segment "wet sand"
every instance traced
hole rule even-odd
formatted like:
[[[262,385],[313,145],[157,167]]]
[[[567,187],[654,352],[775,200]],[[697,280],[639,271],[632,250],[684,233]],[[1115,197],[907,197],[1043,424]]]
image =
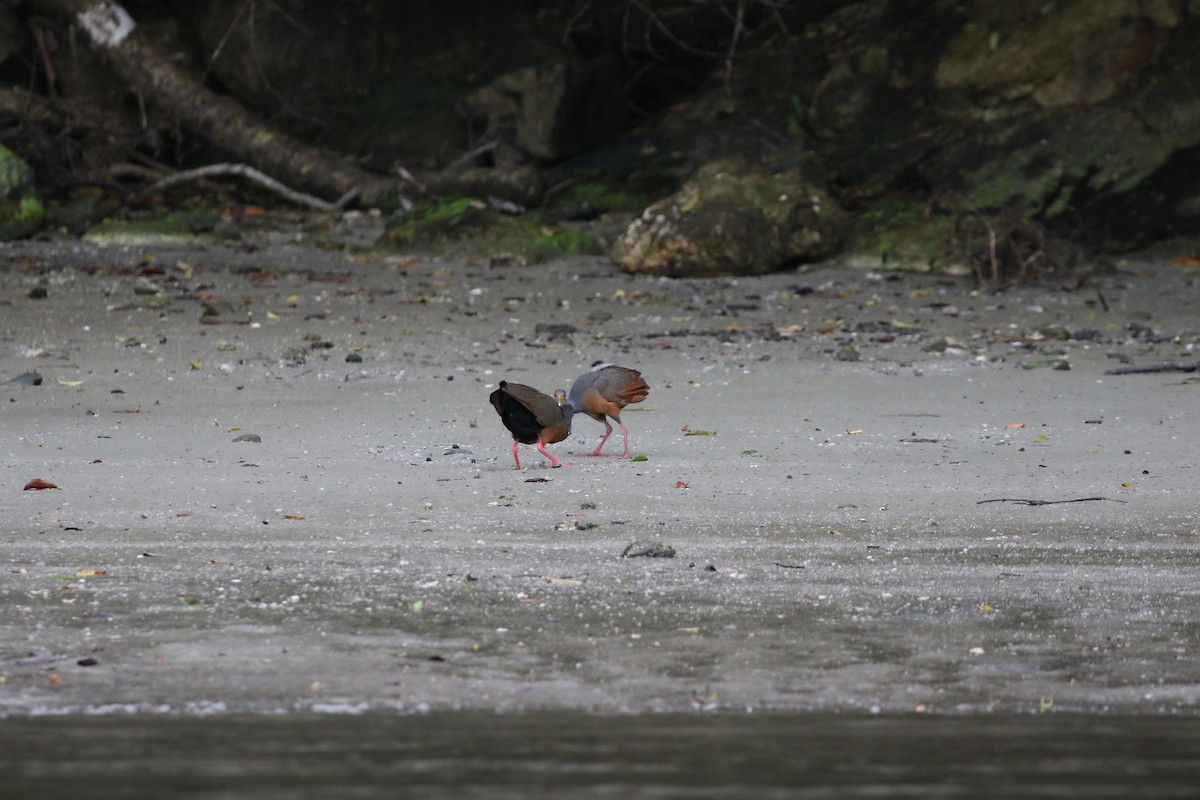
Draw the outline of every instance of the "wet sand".
[[[166,714],[441,711],[1020,713],[1195,715],[1200,697],[1197,639],[1197,373],[1105,375],[1116,366],[1193,362],[1200,335],[1200,283],[1169,263],[1132,263],[1075,291],[1025,289],[980,295],[968,280],[823,268],[750,280],[675,281],[628,277],[600,258],[530,266],[359,256],[264,239],[259,246],[18,244],[0,248],[0,718],[65,713]],[[577,417],[571,439],[550,448],[572,466],[553,470],[528,446],[518,473],[488,394],[502,378],[553,391],[600,359],[641,369],[652,393],[624,415],[638,461],[587,457],[604,428]],[[674,558],[621,557],[634,541],[669,545]],[[21,491],[35,477],[60,488]]]

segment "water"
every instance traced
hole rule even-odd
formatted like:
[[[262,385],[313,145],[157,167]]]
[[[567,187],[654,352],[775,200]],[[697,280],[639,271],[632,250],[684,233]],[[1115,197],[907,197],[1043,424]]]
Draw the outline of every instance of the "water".
[[[775,798],[1193,798],[1200,787],[1200,720],[1193,718],[1078,716],[871,717],[815,714],[601,716],[561,713],[502,716],[472,713],[419,716],[325,715],[174,717],[133,716],[9,718],[0,721],[0,787],[5,798],[101,797],[106,798],[353,798],[368,797],[443,798]]]

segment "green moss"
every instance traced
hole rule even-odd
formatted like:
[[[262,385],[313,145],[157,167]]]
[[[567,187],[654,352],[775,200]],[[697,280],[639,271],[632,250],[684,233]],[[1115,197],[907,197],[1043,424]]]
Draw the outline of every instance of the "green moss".
[[[499,222],[497,214],[480,201],[472,198],[456,198],[405,214],[389,225],[381,242],[399,248],[422,250],[435,249],[460,240],[466,236],[476,236],[493,228]]]
[[[441,203],[427,210],[422,218],[427,222],[447,222],[452,224],[460,221],[474,210],[478,210],[479,201],[471,198],[460,198]]]
[[[584,183],[573,186],[552,203],[556,207],[566,207],[587,204],[599,209],[621,211],[639,211],[647,206],[653,198],[633,193],[613,190],[602,184],[596,183]]]
[[[574,229],[542,229],[532,241],[529,252],[533,260],[540,261],[571,255],[596,255],[602,253],[603,249],[597,239],[585,231]]]
[[[20,199],[17,210],[13,218],[16,223],[24,225],[35,225],[40,224],[45,217],[45,210],[42,204],[36,197],[30,196],[25,196]]]
[[[510,255],[537,262],[565,256],[602,253],[602,249],[595,237],[581,230],[548,226],[538,214],[511,215],[498,212],[480,201],[468,197],[440,203],[399,217],[390,224],[376,246],[387,249],[462,258]]]
[[[15,153],[2,145],[0,145],[0,196],[12,196],[31,185],[33,178],[32,169]]]

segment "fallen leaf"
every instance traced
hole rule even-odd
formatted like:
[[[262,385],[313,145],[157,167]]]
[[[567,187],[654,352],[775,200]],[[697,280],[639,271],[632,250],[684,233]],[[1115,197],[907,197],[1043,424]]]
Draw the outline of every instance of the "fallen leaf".
[[[78,577],[99,576],[108,574],[105,570],[87,569],[79,569],[74,575]]]
[[[293,520],[304,520],[305,516],[303,515],[291,514],[282,515],[284,519]]]
[[[683,481],[677,481],[675,485],[677,489],[688,489],[688,483]]]
[[[863,429],[854,429],[850,430],[846,430],[848,435],[859,435],[863,433]]]
[[[32,490],[59,489],[58,485],[40,478],[35,478],[26,483],[23,490]]]
[[[1005,428],[1012,429],[1022,428],[1026,427],[1026,422],[1010,422],[1005,424]]]
[[[58,384],[69,387],[77,387],[83,384],[85,380],[78,380],[74,381],[63,379],[57,379]]]
[[[556,585],[583,585],[586,580],[579,579],[545,576],[545,580],[549,583]]]

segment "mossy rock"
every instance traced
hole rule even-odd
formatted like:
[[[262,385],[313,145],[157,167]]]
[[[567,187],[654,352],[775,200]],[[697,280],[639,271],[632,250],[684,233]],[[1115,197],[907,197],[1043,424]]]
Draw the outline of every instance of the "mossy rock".
[[[631,224],[613,246],[611,254],[616,262],[631,272],[679,276],[753,275],[775,271],[797,262],[817,260],[830,254],[839,238],[840,210],[824,189],[789,170],[770,172],[739,159],[724,159],[705,166],[674,195],[650,206]]]

